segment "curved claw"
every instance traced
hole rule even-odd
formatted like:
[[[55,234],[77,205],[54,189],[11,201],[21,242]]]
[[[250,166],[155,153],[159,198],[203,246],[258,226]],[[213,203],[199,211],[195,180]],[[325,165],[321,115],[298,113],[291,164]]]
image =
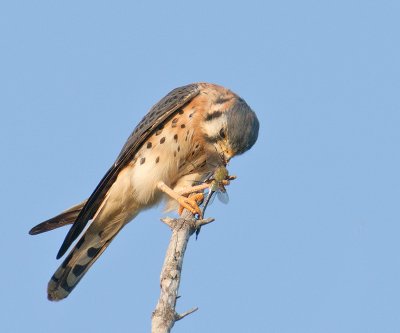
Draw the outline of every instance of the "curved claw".
[[[203,215],[199,205],[203,200],[205,196],[201,193],[197,193],[188,198],[183,196],[181,196],[176,200],[179,202],[180,206],[177,212],[181,215],[184,209],[185,209],[189,210],[192,214],[196,215],[196,213],[199,217],[201,219]]]

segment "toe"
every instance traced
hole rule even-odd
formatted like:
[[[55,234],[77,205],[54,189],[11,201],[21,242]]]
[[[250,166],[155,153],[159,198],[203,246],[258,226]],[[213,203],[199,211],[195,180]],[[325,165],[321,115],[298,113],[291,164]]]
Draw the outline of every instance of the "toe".
[[[193,214],[198,214],[201,218],[201,211],[196,201],[191,198],[182,197],[178,199],[178,201],[180,204],[180,209],[179,207],[178,212],[180,215],[183,211],[183,209],[187,209],[188,210]]]

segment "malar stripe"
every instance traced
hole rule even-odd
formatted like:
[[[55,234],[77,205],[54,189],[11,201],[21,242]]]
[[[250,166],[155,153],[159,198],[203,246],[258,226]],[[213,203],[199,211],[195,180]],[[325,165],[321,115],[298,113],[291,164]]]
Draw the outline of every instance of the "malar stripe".
[[[205,121],[210,121],[214,119],[218,118],[222,115],[222,111],[216,111],[212,113],[208,113],[205,118]]]

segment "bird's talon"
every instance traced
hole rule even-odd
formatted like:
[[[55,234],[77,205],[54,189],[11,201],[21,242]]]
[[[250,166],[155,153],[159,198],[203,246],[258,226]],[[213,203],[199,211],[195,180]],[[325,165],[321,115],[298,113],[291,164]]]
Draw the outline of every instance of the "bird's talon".
[[[188,198],[182,196],[177,199],[178,203],[181,205],[178,209],[179,216],[180,215],[181,215],[184,209],[186,209],[190,211],[197,218],[202,218],[202,214],[201,210],[198,205],[198,201],[200,204],[204,198],[204,196],[202,193],[198,193]]]

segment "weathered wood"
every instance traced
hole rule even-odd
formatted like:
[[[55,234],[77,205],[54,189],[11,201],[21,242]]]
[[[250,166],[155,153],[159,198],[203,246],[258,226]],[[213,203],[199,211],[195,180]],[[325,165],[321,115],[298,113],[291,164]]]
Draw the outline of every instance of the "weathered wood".
[[[181,218],[175,219],[166,218],[161,220],[172,229],[172,233],[162,269],[160,279],[160,286],[161,290],[159,299],[156,307],[152,315],[152,333],[169,333],[174,325],[175,322],[196,311],[197,307],[178,315],[175,309],[181,277],[184,256],[190,236],[195,232],[197,228],[213,221],[213,219],[201,220],[196,221],[191,213],[185,210]]]

